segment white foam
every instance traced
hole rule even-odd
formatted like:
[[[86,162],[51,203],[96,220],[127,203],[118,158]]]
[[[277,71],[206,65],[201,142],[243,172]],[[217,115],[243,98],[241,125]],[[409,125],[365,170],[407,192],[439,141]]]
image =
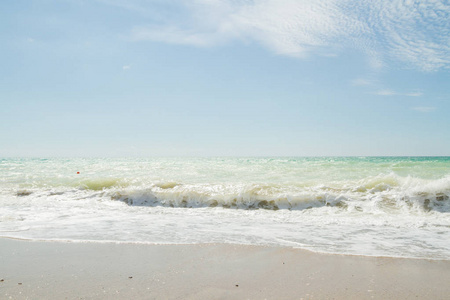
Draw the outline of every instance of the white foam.
[[[308,166],[321,165],[309,177],[304,175],[304,165],[298,167],[289,160],[281,161],[269,168],[266,161],[253,165],[244,160],[237,163],[235,158],[233,168],[224,166],[221,160],[212,168],[214,161],[174,161],[178,171],[183,170],[183,174],[175,176],[176,172],[166,170],[169,160],[152,162],[140,169],[141,162],[100,161],[96,164],[89,160],[78,165],[70,160],[66,163],[50,160],[42,163],[51,166],[42,174],[38,162],[34,165],[10,163],[7,171],[0,169],[5,175],[0,187],[0,236],[44,240],[94,241],[103,242],[107,241],[160,244],[209,243],[227,243],[292,246],[316,251],[365,255],[448,259],[450,255],[450,199],[450,177],[444,173],[432,175],[425,169],[426,176],[399,175],[390,167],[375,165],[370,168],[364,162],[358,162],[358,170],[352,165],[353,172],[349,172],[346,165],[340,177],[331,174],[338,166],[319,160],[308,162]],[[92,173],[88,177],[81,167],[89,166]],[[209,174],[203,177],[198,170],[209,170]],[[263,169],[271,171],[265,177],[259,173]],[[257,169],[256,174],[250,178],[244,177]],[[228,174],[234,167],[239,175]],[[73,170],[72,174],[55,175]],[[77,176],[76,171],[81,169],[82,177]],[[288,164],[281,168],[276,164]]]

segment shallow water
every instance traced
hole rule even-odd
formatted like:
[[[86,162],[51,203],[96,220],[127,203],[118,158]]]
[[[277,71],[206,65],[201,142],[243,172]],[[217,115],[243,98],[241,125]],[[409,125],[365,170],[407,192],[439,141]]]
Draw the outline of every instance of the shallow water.
[[[450,259],[450,157],[431,157],[283,158],[166,158],[130,159],[0,159],[0,236],[41,240],[102,241],[145,243],[227,243],[293,246],[322,252],[443,259]]]

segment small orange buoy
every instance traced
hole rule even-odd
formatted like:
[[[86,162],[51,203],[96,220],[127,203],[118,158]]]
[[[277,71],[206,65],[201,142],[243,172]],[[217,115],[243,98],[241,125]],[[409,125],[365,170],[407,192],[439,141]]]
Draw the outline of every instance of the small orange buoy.
[[[77,174],[80,174],[80,172],[77,172]]]

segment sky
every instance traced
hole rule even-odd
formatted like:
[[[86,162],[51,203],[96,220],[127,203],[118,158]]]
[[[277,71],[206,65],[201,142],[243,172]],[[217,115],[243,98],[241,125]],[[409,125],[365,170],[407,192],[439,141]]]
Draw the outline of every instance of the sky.
[[[358,0],[80,0],[16,0],[0,1],[0,157],[29,157],[80,156],[84,157],[217,156],[450,156],[450,8],[449,0]]]

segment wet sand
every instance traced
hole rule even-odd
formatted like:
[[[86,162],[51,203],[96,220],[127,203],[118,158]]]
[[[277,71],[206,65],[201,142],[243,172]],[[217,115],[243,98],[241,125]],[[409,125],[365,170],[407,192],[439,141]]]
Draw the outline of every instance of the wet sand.
[[[450,299],[450,261],[442,261],[319,254],[303,250],[281,247],[268,247],[216,244],[192,245],[156,245],[38,242],[0,238],[0,299],[231,299],[412,299]]]

